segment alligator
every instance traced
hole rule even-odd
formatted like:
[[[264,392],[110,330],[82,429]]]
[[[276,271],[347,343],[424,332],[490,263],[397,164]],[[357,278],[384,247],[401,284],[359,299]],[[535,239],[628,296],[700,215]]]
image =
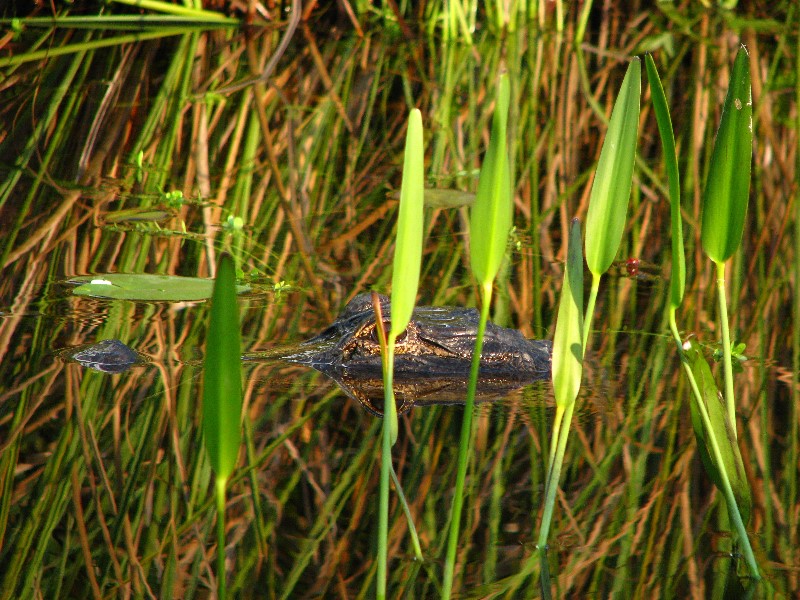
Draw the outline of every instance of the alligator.
[[[395,346],[394,390],[399,412],[404,412],[416,405],[460,403],[464,401],[478,327],[479,315],[476,309],[422,306],[414,309],[411,320]],[[318,335],[292,348],[279,348],[266,352],[246,354],[244,360],[279,359],[310,366],[336,381],[349,396],[359,401],[371,413],[381,417],[383,401],[382,365],[371,294],[364,293],[349,302],[335,321]],[[481,356],[477,401],[493,399],[533,382],[549,377],[551,363],[551,342],[527,339],[518,331],[487,323]],[[57,353],[63,360],[110,373],[119,373],[148,361],[147,357],[134,351],[118,340],[104,340],[97,343],[63,349]],[[378,295],[385,329],[390,329],[390,300],[385,296]]]
[[[395,349],[395,367],[394,384],[395,394],[401,413],[419,404],[463,402],[478,328],[479,314],[476,309],[466,308],[422,306],[415,308],[405,332],[398,337]],[[337,381],[347,394],[358,400],[371,412],[380,416],[383,399],[381,355],[371,294],[363,293],[351,300],[333,323],[316,336],[301,344],[295,352],[283,358],[292,362],[308,365]],[[501,327],[489,322],[486,327],[479,371],[479,396],[497,397],[534,381],[549,378],[551,363],[551,345],[549,341],[529,340],[516,330]],[[386,296],[378,295],[385,329],[390,329],[390,302]]]

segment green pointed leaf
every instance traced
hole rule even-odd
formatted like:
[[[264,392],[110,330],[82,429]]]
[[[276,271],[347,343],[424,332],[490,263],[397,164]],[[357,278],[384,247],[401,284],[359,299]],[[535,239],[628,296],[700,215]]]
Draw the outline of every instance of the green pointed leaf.
[[[651,90],[653,105],[663,149],[665,165],[668,179],[671,210],[672,271],[670,282],[670,300],[672,308],[677,308],[681,304],[685,288],[685,261],[680,200],[680,179],[672,124],[666,97],[652,56],[648,53],[645,58],[646,71]]]
[[[707,255],[715,262],[725,262],[737,249],[741,242],[749,195],[753,132],[752,127],[752,103],[748,55],[743,45],[739,50],[734,65],[710,164],[703,201],[701,242]]]
[[[489,284],[494,280],[505,254],[512,221],[512,203],[511,180],[507,146],[507,122],[510,94],[508,74],[501,74],[498,84],[497,98],[489,147],[483,161],[475,202],[470,214],[471,267],[476,278],[481,285]]]
[[[422,251],[422,237],[424,222],[424,152],[421,114],[418,109],[413,109],[409,116],[404,157],[403,177],[401,187],[395,252],[393,266],[391,301],[391,323],[387,343],[389,350],[387,360],[384,360],[384,369],[385,400],[384,417],[389,427],[389,435],[392,446],[396,442],[398,433],[398,419],[393,390],[394,346],[397,337],[404,332],[411,317],[416,300]]]
[[[391,334],[395,336],[400,335],[405,329],[410,319],[416,300],[422,252],[422,238],[424,223],[424,152],[421,114],[418,109],[413,109],[409,116],[404,157],[404,162],[393,269],[391,301]]]
[[[575,401],[581,384],[583,352],[583,258],[581,250],[581,233],[579,219],[573,219],[568,244],[568,254],[560,300],[553,344],[552,363],[552,381],[557,405],[564,406]]]
[[[239,318],[235,288],[235,265],[230,255],[224,253],[219,260],[212,301],[204,364],[203,423],[204,442],[213,468],[218,478],[227,479],[235,467],[241,442],[242,387]]]
[[[585,254],[588,267],[594,276],[599,276],[607,271],[615,257],[622,238],[631,188],[637,138],[641,87],[641,68],[639,59],[635,58],[629,65],[614,106],[593,182],[586,222]]]
[[[701,411],[693,397],[690,403],[693,425],[702,462],[714,484],[724,493],[724,488],[722,471],[726,473],[732,489],[743,523],[748,524],[752,507],[752,499],[736,437],[729,419],[725,403],[717,387],[707,362],[698,348],[691,344],[685,344],[683,354],[691,369],[700,392],[710,424],[710,430],[706,426]],[[716,460],[713,448],[714,440],[718,446],[722,460],[721,464]]]

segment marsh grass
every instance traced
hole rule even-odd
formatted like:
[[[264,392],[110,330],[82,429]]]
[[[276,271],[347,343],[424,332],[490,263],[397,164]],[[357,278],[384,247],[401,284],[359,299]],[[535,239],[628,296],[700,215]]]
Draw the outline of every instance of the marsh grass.
[[[259,291],[240,302],[244,350],[260,350],[307,337],[325,327],[349,297],[367,288],[389,288],[394,202],[386,200],[386,187],[397,188],[410,91],[430,126],[430,179],[471,191],[491,124],[487,107],[503,55],[515,78],[508,115],[516,231],[507,269],[506,323],[542,339],[552,326],[570,217],[584,213],[603,128],[594,104],[609,114],[626,58],[654,46],[680,149],[687,274],[681,336],[716,341],[714,279],[699,245],[699,201],[731,63],[731,26],[742,33],[751,55],[755,129],[752,196],[740,255],[729,267],[732,338],[747,342],[749,359],[736,379],[740,446],[754,501],[749,530],[771,594],[788,596],[798,588],[798,454],[797,321],[797,130],[797,52],[791,33],[798,15],[788,3],[767,14],[738,12],[716,13],[694,4],[645,14],[636,7],[590,19],[583,46],[573,47],[577,14],[565,13],[563,35],[521,26],[500,46],[486,29],[474,34],[475,50],[419,40],[410,45],[365,29],[366,38],[322,36],[301,28],[268,85],[221,96],[208,92],[259,74],[277,48],[281,32],[255,30],[246,38],[218,31],[109,47],[5,68],[2,86],[0,293],[0,598],[22,597],[206,597],[214,577],[216,511],[209,497],[213,477],[201,449],[195,361],[203,356],[205,305],[138,304],[71,297],[58,281],[74,274],[115,271],[210,276],[229,215],[244,219],[237,247],[243,271]],[[554,513],[548,557],[557,596],[703,597],[718,581],[714,567],[731,563],[716,552],[728,534],[716,523],[724,501],[704,473],[682,398],[690,394],[668,331],[666,282],[611,274],[598,292],[592,359],[587,363],[557,501],[570,509]],[[246,363],[244,459],[230,482],[226,510],[231,594],[370,596],[374,590],[380,424],[316,374],[295,366]],[[539,573],[531,515],[541,509],[553,408],[548,385],[527,390],[514,401],[476,408],[474,444],[468,460],[455,595],[507,597],[527,593]],[[426,556],[444,556],[461,415],[456,407],[431,407],[400,416],[396,466]],[[472,301],[464,210],[433,209],[426,215],[420,302],[463,305]],[[667,182],[660,163],[638,169],[619,255],[662,265],[669,253]],[[439,596],[442,564],[411,560],[405,521],[393,499],[389,508],[387,589],[400,596]],[[49,357],[52,349],[96,340],[114,336],[155,359],[151,366],[115,376],[83,371]],[[178,189],[190,200],[162,233],[97,228],[105,212],[162,203],[163,192]],[[15,49],[62,45],[78,34],[22,31]],[[656,126],[643,101],[641,157],[661,156]],[[174,235],[182,223],[203,242]]]

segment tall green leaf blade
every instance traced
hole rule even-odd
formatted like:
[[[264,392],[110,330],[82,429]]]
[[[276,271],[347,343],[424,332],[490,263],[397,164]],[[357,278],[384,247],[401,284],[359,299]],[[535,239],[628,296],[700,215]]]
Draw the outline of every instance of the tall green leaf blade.
[[[235,288],[235,269],[233,260],[229,254],[222,254],[219,261],[212,297],[211,313],[204,367],[203,425],[204,441],[214,470],[218,478],[227,478],[234,469],[241,442],[242,387],[239,318]]]
[[[693,345],[687,344],[682,351],[694,375],[710,424],[710,432],[705,425],[699,408],[693,398],[690,402],[693,425],[702,462],[714,484],[724,493],[722,470],[727,474],[743,523],[748,524],[752,507],[752,500],[736,436],[729,418],[724,401],[719,391],[707,362],[700,350]],[[712,436],[718,445],[722,462],[716,460],[713,445]]]
[[[614,259],[622,238],[631,188],[638,128],[641,87],[641,68],[639,59],[635,58],[629,65],[614,106],[595,174],[586,221],[586,262],[593,275],[598,276],[607,271]]]
[[[552,379],[556,403],[562,406],[574,402],[579,390],[582,376],[583,344],[583,258],[581,250],[581,238],[580,223],[578,219],[573,219],[570,231],[568,246],[568,254],[560,300],[553,344],[552,361]]]
[[[741,46],[736,57],[709,168],[703,202],[701,242],[705,251],[714,262],[724,262],[735,252],[741,242],[749,194],[751,161],[752,157],[752,103],[748,54],[745,47]]]
[[[419,109],[413,109],[409,115],[405,151],[393,269],[391,299],[391,326],[390,333],[393,337],[401,334],[405,329],[410,319],[416,300],[422,252],[422,239],[424,223],[424,154],[422,121]]]
[[[670,283],[670,301],[673,308],[680,306],[683,298],[685,287],[685,260],[682,227],[680,187],[680,179],[672,124],[669,109],[660,78],[654,61],[651,55],[647,54],[645,58],[646,71],[651,90],[652,101],[660,135],[668,180],[671,210],[672,272]]]
[[[490,142],[481,170],[476,198],[470,217],[471,268],[480,285],[490,284],[494,280],[505,254],[512,221],[512,208],[511,177],[507,146],[507,123],[510,94],[508,75],[503,73],[499,78],[496,104]]]

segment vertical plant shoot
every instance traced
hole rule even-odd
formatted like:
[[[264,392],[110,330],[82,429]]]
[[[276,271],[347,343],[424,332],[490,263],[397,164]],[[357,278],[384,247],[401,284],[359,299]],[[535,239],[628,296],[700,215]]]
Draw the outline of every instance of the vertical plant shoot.
[[[422,250],[424,183],[424,153],[421,114],[418,109],[413,109],[409,117],[406,141],[393,269],[391,303],[391,325],[383,355],[384,415],[382,438],[378,545],[377,596],[380,600],[386,597],[386,582],[388,562],[388,507],[389,481],[392,469],[391,460],[391,449],[398,436],[398,419],[393,389],[394,348],[397,337],[405,331],[411,316],[416,299]],[[379,332],[382,326],[378,323]]]
[[[725,292],[725,262],[738,248],[741,242],[750,186],[750,165],[752,157],[752,103],[748,57],[746,49],[742,46],[737,53],[710,164],[703,201],[701,241],[706,254],[716,263],[720,322],[721,326],[725,380],[725,397],[728,415],[736,433],[736,422],[731,353],[731,344]]]
[[[701,240],[704,250],[711,260],[717,263],[724,262],[734,254],[741,242],[749,195],[752,154],[752,104],[748,55],[743,45],[737,53],[712,155],[703,199]]]
[[[555,497],[565,450],[574,404],[580,388],[582,375],[584,318],[583,313],[583,256],[581,252],[581,233],[579,219],[573,219],[568,240],[567,257],[554,337],[551,374],[556,405],[556,412],[551,440],[545,494],[544,512],[538,540],[539,549],[543,552],[546,547],[555,501]]]
[[[490,142],[482,166],[475,203],[470,214],[471,269],[482,288],[492,283],[497,274],[506,251],[508,236],[512,222],[511,183],[507,145],[507,124],[510,88],[507,74],[502,74],[499,79],[496,105]]]
[[[442,598],[449,598],[452,590],[468,456],[471,443],[472,422],[483,341],[491,303],[493,283],[505,254],[512,218],[511,178],[507,146],[507,121],[510,93],[508,75],[503,73],[498,80],[497,98],[489,146],[481,170],[475,204],[470,215],[471,267],[481,289],[481,310],[471,368],[460,438],[456,480],[453,500],[442,594]]]
[[[671,324],[674,320],[674,312],[682,303],[685,287],[685,259],[682,228],[680,184],[680,178],[673,129],[668,104],[654,60],[648,53],[645,58],[646,71],[651,91],[651,95],[664,155],[665,166],[668,179],[670,207],[671,226],[672,272],[670,280],[670,292]]]
[[[225,493],[227,481],[235,467],[241,442],[242,381],[241,376],[241,349],[238,311],[235,288],[235,267],[232,257],[224,252],[220,258],[213,290],[210,321],[204,366],[203,427],[204,441],[215,476],[215,495],[217,507],[217,526],[218,542],[217,546],[218,568],[217,577],[218,595],[222,600],[226,597],[225,538],[224,514],[225,510]]]
[[[671,208],[672,272],[670,287],[669,323],[692,393],[690,400],[691,419],[701,459],[707,474],[724,495],[730,518],[738,534],[751,575],[756,580],[760,579],[760,573],[746,530],[751,511],[752,499],[736,438],[735,423],[720,395],[708,365],[700,349],[690,342],[682,343],[676,320],[676,312],[683,299],[685,280],[685,271],[678,167],[671,121],[665,95],[652,57],[648,54],[646,61],[648,78],[650,82],[655,114],[657,118],[669,183]],[[725,254],[724,244],[713,242],[721,256]],[[723,305],[724,312],[724,294],[720,295]],[[727,330],[727,318],[722,327]]]
[[[631,188],[637,138],[641,88],[641,70],[639,58],[634,58],[628,68],[615,103],[593,181],[586,221],[585,253],[587,265],[592,274],[592,287],[586,313],[583,346],[587,347],[592,318],[601,276],[608,270],[616,255],[622,238]]]

